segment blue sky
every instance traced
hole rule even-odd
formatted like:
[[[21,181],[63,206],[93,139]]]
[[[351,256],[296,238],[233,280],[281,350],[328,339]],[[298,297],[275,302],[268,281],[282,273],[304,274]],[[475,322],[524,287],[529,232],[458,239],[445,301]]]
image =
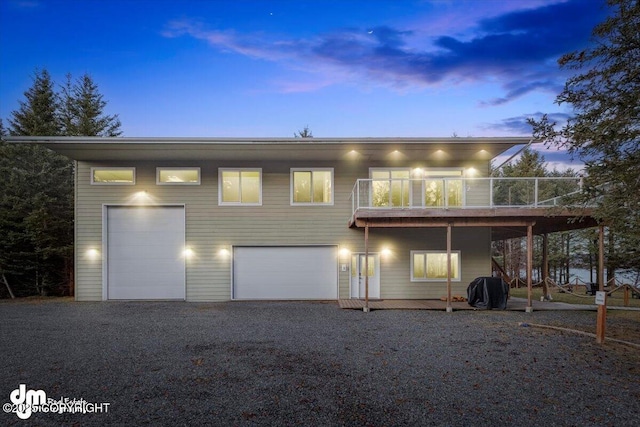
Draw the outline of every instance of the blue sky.
[[[85,73],[91,74],[108,103],[107,113],[120,115],[124,136],[245,136],[286,137],[308,125],[317,137],[416,136],[530,136],[526,118],[546,113],[561,121],[571,114],[567,107],[553,104],[568,74],[558,69],[556,60],[561,54],[587,46],[593,26],[608,13],[602,0],[539,0],[291,1],[49,0],[0,0],[0,115],[5,122],[31,84],[35,68],[46,68],[59,85],[68,72],[77,77]],[[545,151],[549,162],[564,160],[563,153]]]

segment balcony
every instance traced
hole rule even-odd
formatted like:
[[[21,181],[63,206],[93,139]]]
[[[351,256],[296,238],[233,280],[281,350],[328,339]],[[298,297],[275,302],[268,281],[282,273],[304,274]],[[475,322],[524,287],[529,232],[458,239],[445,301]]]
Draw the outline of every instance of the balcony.
[[[349,224],[352,228],[367,225],[377,227],[440,227],[449,224],[456,226],[518,227],[530,224],[538,224],[539,232],[557,231],[594,225],[590,219],[587,224],[574,221],[576,227],[570,227],[570,218],[589,217],[591,212],[588,207],[574,205],[572,198],[582,191],[582,179],[574,177],[472,178],[455,177],[451,178],[430,177],[418,179],[358,179],[351,192],[352,214]]]

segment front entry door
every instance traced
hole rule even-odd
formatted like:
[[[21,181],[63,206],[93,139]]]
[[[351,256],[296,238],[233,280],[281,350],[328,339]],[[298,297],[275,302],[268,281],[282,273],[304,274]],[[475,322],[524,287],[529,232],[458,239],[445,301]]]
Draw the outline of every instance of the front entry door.
[[[365,298],[365,254],[352,254],[351,271],[351,298]],[[368,268],[369,272],[369,298],[380,298],[380,277],[379,254],[369,254]]]

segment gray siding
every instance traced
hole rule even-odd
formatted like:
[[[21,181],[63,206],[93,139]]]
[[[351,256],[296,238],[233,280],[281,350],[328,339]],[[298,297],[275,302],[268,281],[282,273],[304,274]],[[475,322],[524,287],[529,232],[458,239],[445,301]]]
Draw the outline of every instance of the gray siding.
[[[231,299],[231,259],[220,254],[221,249],[231,250],[232,245],[338,245],[354,252],[364,252],[364,234],[362,229],[348,229],[347,224],[351,214],[350,194],[357,178],[369,178],[369,167],[384,167],[389,165],[342,162],[337,164],[322,162],[290,162],[284,163],[192,161],[176,163],[165,162],[107,163],[78,162],[76,194],[76,299],[81,300],[102,300],[103,263],[101,259],[90,259],[86,254],[89,249],[98,249],[102,256],[103,205],[141,204],[132,197],[137,192],[146,191],[152,204],[184,204],[186,215],[186,244],[194,251],[194,256],[186,261],[187,301],[222,301]],[[381,298],[438,298],[446,294],[446,282],[410,282],[410,250],[446,250],[445,229],[371,229],[370,234],[370,252],[379,252],[384,246],[392,250],[391,256],[381,259]],[[262,167],[263,185],[262,206],[218,206],[218,171],[219,167]],[[296,167],[334,167],[334,206],[290,206],[290,168]],[[461,282],[454,282],[453,289],[455,294],[464,294],[468,283],[475,277],[490,274],[490,235],[488,229],[453,229],[453,249],[461,251],[463,276]],[[197,166],[201,168],[201,186],[159,186],[155,184],[157,166]],[[132,186],[90,185],[90,170],[92,166],[136,166],[136,184]],[[348,298],[350,272],[339,272],[339,298]],[[478,170],[486,170],[486,165],[478,165]],[[339,260],[349,265],[350,260]]]

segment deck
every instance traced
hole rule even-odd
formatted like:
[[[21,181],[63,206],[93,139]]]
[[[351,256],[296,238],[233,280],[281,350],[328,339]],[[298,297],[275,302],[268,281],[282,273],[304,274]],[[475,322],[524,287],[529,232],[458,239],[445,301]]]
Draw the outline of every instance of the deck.
[[[352,210],[348,225],[352,228],[395,228],[488,227],[492,229],[492,240],[527,236],[529,226],[532,234],[539,235],[553,232],[595,227],[598,223],[593,216],[593,205],[573,204],[573,199],[581,192],[582,184],[580,178],[557,178],[534,177],[530,178],[489,178],[395,179],[384,180],[358,179],[351,193]],[[434,193],[433,186],[439,190]]]

